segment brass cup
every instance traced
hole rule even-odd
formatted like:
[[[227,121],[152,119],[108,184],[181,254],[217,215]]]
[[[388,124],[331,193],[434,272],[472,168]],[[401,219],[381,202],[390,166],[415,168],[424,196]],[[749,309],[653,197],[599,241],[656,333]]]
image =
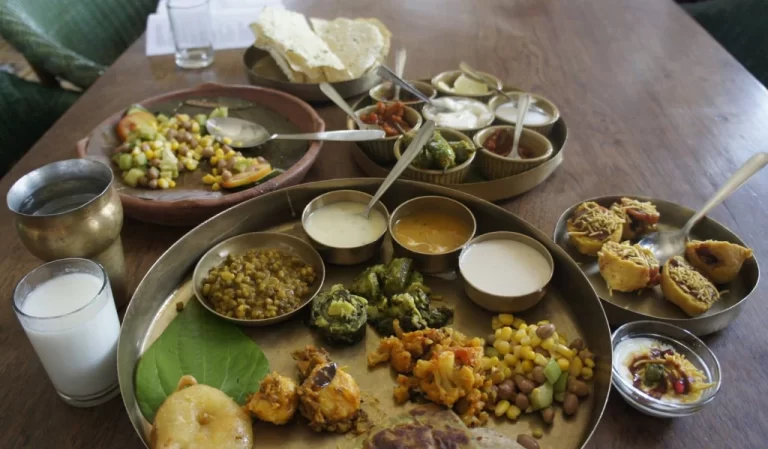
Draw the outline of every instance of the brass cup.
[[[109,166],[97,161],[84,159],[73,159],[48,164],[25,175],[12,186],[7,195],[7,205],[16,217],[15,223],[18,234],[25,247],[35,256],[45,261],[67,258],[88,258],[102,265],[109,277],[117,307],[125,305],[128,300],[126,286],[125,263],[120,234],[123,222],[123,211],[119,196],[113,185],[113,173]]]

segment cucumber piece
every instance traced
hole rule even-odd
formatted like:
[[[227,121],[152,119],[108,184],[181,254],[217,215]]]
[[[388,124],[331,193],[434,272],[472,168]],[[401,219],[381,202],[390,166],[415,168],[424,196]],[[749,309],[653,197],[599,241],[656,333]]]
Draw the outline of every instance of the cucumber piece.
[[[548,407],[552,404],[554,391],[552,384],[548,382],[546,382],[533,390],[530,395],[530,400],[533,410],[539,410]]]
[[[146,156],[143,152],[133,156],[133,163],[134,167],[143,167],[147,165],[148,161]]]
[[[125,114],[126,115],[130,115],[136,112],[142,112],[151,113],[150,111],[139,104],[132,104],[128,109]]]
[[[141,169],[137,168],[132,168],[123,175],[124,182],[131,187],[137,187],[138,181],[141,177],[145,176],[145,172]]]
[[[554,390],[556,396],[559,393],[563,393],[566,391],[568,376],[569,378],[569,374],[566,370],[566,372],[562,372],[560,376],[554,384]]]
[[[545,376],[549,382],[553,384],[558,381],[562,371],[557,362],[553,359],[551,359],[544,368],[544,372]]]
[[[118,160],[118,164],[119,168],[123,171],[126,171],[130,169],[133,165],[133,158],[131,154],[127,153],[122,153],[121,155],[120,153]]]

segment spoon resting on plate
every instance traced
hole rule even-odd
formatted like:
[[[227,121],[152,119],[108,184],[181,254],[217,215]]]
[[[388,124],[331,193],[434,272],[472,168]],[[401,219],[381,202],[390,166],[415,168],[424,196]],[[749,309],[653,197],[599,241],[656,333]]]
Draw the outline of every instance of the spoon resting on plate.
[[[728,180],[709,200],[699,211],[692,216],[680,230],[655,232],[646,236],[640,241],[639,245],[652,251],[660,265],[672,257],[683,253],[685,249],[685,244],[689,234],[694,225],[704,217],[708,212],[727,198],[750,178],[768,163],[768,153],[761,152],[754,155],[731,176]]]
[[[364,141],[381,139],[385,137],[385,132],[381,130],[346,130],[291,134],[270,134],[267,129],[260,125],[246,120],[230,117],[214,117],[207,120],[206,125],[207,131],[215,137],[228,138],[233,141],[229,145],[234,148],[246,148],[258,146],[271,140],[295,140],[318,141]]]
[[[381,197],[419,153],[424,146],[432,136],[436,127],[435,122],[431,120],[427,120],[419,130],[401,157],[384,180],[368,204],[365,210],[362,214],[368,219],[371,209],[374,207]]]
[[[358,129],[363,130],[369,129],[380,130],[381,128],[375,125],[368,124],[364,123],[343,98],[329,83],[320,83],[319,86],[320,90],[335,104],[351,118],[357,124]]]

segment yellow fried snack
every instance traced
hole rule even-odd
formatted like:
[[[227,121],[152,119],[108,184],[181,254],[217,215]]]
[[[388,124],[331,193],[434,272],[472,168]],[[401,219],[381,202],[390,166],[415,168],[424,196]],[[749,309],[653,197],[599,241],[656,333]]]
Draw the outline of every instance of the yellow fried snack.
[[[270,422],[274,424],[281,425],[288,423],[293,417],[297,409],[299,401],[298,388],[295,382],[290,378],[281,375],[275,372],[268,375],[262,380],[259,391],[252,395],[245,407],[246,410],[251,412],[254,416],[263,421]]]
[[[666,299],[679,307],[691,317],[695,317],[707,311],[719,298],[719,292],[716,288],[708,279],[698,272],[680,256],[675,256],[667,261],[664,265],[662,271],[661,287]]]
[[[598,253],[598,263],[601,274],[606,281],[610,290],[628,292],[656,285],[659,280],[659,265],[652,252],[636,244],[632,245],[627,242],[619,243],[608,241]]]
[[[685,255],[690,264],[705,275],[715,283],[722,284],[733,281],[739,273],[744,261],[752,257],[752,250],[739,245],[723,241],[706,240],[708,241],[691,241],[686,244],[686,248]]]
[[[198,384],[193,376],[183,376],[179,382],[176,392],[170,395],[157,410],[150,436],[151,449],[251,449],[253,445],[253,435],[251,419],[235,401],[220,390],[206,385]]]
[[[608,209],[594,202],[586,202],[579,205],[574,212],[573,216],[567,221],[567,231],[571,241],[579,252],[586,255],[595,256],[603,245],[609,241],[617,242],[621,239],[623,220]]]
[[[611,207],[611,211],[621,218],[623,222],[622,239],[628,240],[656,230],[660,215],[655,206],[649,202],[644,202],[629,198],[623,197],[619,203],[614,203]]]

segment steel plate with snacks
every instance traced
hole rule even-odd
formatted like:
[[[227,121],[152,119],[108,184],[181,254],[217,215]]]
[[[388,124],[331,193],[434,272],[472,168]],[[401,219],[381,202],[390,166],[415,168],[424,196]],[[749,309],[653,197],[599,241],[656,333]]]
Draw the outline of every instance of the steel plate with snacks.
[[[608,209],[623,198],[629,198],[643,202],[650,202],[659,213],[658,230],[680,230],[686,222],[695,213],[691,209],[668,201],[635,195],[600,197],[586,200],[575,205],[564,212],[558,221],[554,233],[554,241],[561,247],[576,261],[587,276],[598,295],[602,300],[611,325],[616,326],[633,321],[654,319],[680,327],[698,336],[710,334],[726,327],[737,317],[758,282],[759,272],[757,260],[753,257],[746,259],[734,280],[726,284],[720,284],[715,287],[720,291],[719,298],[707,311],[695,317],[691,317],[670,301],[666,300],[661,288],[657,286],[628,292],[610,290],[600,271],[597,257],[581,254],[571,242],[568,233],[568,220],[572,218],[577,207],[584,203],[593,202]],[[689,240],[714,240],[728,242],[746,247],[748,246],[736,235],[723,225],[705,216],[692,230]],[[631,240],[636,243],[640,235]]]
[[[327,266],[324,286],[312,303],[311,314],[303,311],[291,319],[266,328],[238,327],[220,320],[196,303],[191,273],[199,259],[219,243],[253,232],[279,232],[310,242],[302,227],[301,212],[316,197],[337,190],[357,190],[373,195],[381,180],[351,179],[311,183],[264,195],[229,209],[192,230],[160,257],[138,286],[124,317],[118,348],[118,367],[121,391],[131,421],[145,445],[156,447],[160,432],[158,420],[168,418],[173,395],[189,396],[206,388],[192,386],[168,396],[168,408],[161,400],[176,388],[177,377],[191,373],[182,364],[170,379],[157,372],[163,368],[156,343],[182,343],[190,337],[190,323],[200,317],[205,321],[203,349],[192,346],[188,360],[195,360],[218,335],[230,342],[227,352],[209,352],[220,365],[237,352],[234,369],[243,374],[217,375],[209,364],[198,371],[197,382],[218,387],[258,417],[281,425],[258,421],[240,435],[261,448],[359,448],[372,431],[392,424],[426,420],[425,411],[411,401],[400,404],[402,393],[390,366],[375,366],[388,359],[376,359],[401,338],[435,333],[450,336],[440,342],[457,346],[440,354],[458,365],[474,361],[477,376],[489,376],[483,383],[485,406],[477,398],[456,402],[450,426],[483,426],[494,430],[508,448],[516,438],[532,447],[567,449],[583,448],[601,419],[611,385],[612,350],[609,325],[599,301],[579,267],[544,234],[511,213],[482,200],[445,187],[397,180],[381,199],[384,206],[393,211],[414,196],[442,196],[462,202],[477,222],[477,235],[503,230],[518,232],[538,241],[551,254],[555,271],[544,298],[535,307],[515,315],[496,315],[479,308],[463,292],[462,279],[454,272],[423,276],[413,270],[408,259],[394,258],[391,238],[387,234],[378,256],[354,266]],[[358,400],[355,417],[374,426],[360,437],[338,434],[350,430],[348,422],[306,421],[306,408],[299,407],[302,417],[263,416],[265,403],[258,398],[290,391],[297,366],[302,377],[310,376],[299,391],[323,391],[328,384],[343,387]],[[391,308],[397,299],[418,297],[422,313],[435,312],[436,316],[403,315],[401,324],[370,316],[351,332],[328,329],[329,321],[355,320],[372,284],[363,282],[381,275],[387,269],[382,287]],[[445,329],[416,327],[420,329],[381,341],[383,329],[408,331],[417,317],[448,323]],[[264,266],[252,260],[227,267],[233,275],[252,275]],[[418,381],[419,372],[437,362],[420,359],[407,382]],[[370,304],[375,299],[369,295],[368,312],[404,313]],[[391,368],[399,369],[394,351]],[[243,423],[240,410],[232,419]],[[184,386],[196,383],[185,375]],[[434,402],[431,389],[422,392]],[[402,293],[407,278],[409,293]],[[334,346],[325,339],[336,336]],[[321,434],[310,429],[335,432]]]

